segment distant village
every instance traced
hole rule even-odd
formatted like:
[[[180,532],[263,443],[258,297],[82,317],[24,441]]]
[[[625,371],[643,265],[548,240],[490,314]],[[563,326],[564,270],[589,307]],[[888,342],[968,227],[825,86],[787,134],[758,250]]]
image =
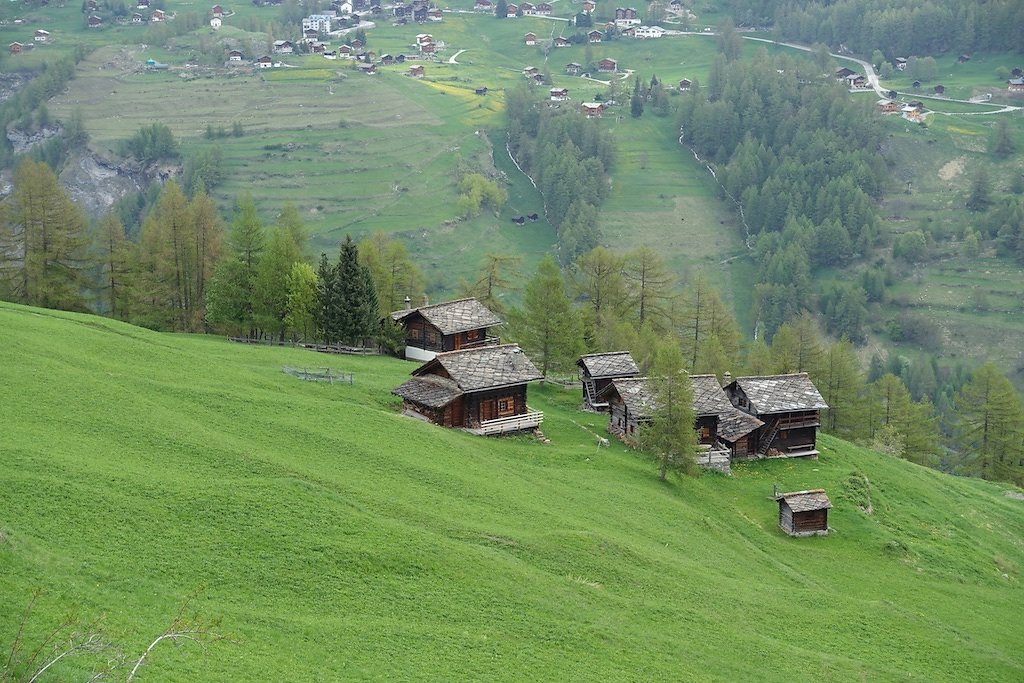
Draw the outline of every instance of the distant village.
[[[495,331],[504,321],[475,299],[470,298],[394,311],[390,318],[405,330],[405,358],[421,362],[408,380],[391,391],[402,400],[404,414],[441,426],[484,436],[533,431],[538,434],[545,415],[528,406],[528,384],[544,377],[517,344],[502,344]],[[817,458],[816,434],[820,423],[819,411],[829,408],[806,373],[726,378],[723,387],[714,375],[690,375],[699,452],[695,457],[699,466],[727,473],[733,461],[763,458]],[[628,444],[637,445],[642,427],[650,422],[659,405],[651,384],[627,351],[582,355],[577,361],[583,410],[607,416],[606,431]],[[827,510],[831,505],[823,490],[779,494],[780,525],[793,536],[827,532]]]

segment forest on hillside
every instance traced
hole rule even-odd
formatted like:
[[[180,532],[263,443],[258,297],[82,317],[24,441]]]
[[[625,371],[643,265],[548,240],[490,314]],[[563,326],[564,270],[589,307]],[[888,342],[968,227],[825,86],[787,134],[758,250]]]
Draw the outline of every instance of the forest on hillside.
[[[806,43],[822,43],[836,47],[842,45],[853,52],[866,55],[877,49],[889,59],[919,55],[934,55],[948,52],[967,53],[990,51],[1019,51],[1024,49],[1024,24],[1021,20],[1021,4],[1016,0],[729,0],[728,4],[736,23],[751,26],[772,26],[784,39]]]

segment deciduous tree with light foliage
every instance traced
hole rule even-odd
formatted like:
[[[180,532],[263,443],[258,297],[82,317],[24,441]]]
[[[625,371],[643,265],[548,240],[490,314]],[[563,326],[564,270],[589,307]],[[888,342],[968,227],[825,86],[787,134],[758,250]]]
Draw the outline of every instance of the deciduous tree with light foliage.
[[[695,418],[693,406],[693,392],[688,375],[685,371],[682,353],[675,344],[664,344],[657,350],[650,374],[649,384],[654,405],[649,423],[640,427],[640,446],[654,458],[658,468],[659,479],[665,481],[670,471],[679,474],[693,474],[697,469],[695,459],[698,444],[695,429]]]

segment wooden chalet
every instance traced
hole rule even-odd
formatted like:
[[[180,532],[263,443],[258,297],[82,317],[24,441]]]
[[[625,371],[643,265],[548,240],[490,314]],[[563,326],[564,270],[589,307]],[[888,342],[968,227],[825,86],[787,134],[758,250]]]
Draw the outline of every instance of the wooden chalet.
[[[569,99],[568,92],[568,88],[549,88],[549,97],[550,101],[558,102],[565,101]]]
[[[11,55],[21,54],[25,46],[21,43],[16,41],[9,44],[9,51]]]
[[[943,95],[945,91],[945,86],[940,84],[935,86],[934,85],[933,92],[935,95]]]
[[[228,60],[234,62],[242,62],[244,55],[240,50],[230,50],[228,54]]]
[[[816,442],[816,431],[820,424],[819,410],[829,408],[806,373],[795,374],[736,378],[724,388],[733,407],[761,420],[764,424],[748,436],[748,444],[756,455],[774,457],[817,457]]]
[[[527,383],[543,377],[517,345],[509,344],[440,353],[415,370],[412,378],[391,392],[403,399],[405,412],[445,427],[462,428],[480,435],[490,435],[536,429],[543,421],[543,413],[530,410],[527,404]]]
[[[779,494],[776,498],[779,505],[779,527],[789,535],[796,536],[827,535],[828,529],[828,511],[832,506],[824,489],[809,490]]]
[[[425,67],[421,65],[414,65],[409,67],[408,72],[408,76],[415,78],[421,78],[425,76]]]
[[[536,45],[537,38],[536,33],[530,32],[525,34],[524,41],[526,46],[532,46]]]
[[[96,15],[90,15],[87,19],[87,24],[88,28],[98,28],[102,26],[102,18]]]
[[[519,11],[519,6],[513,3],[507,3],[506,10],[506,18],[515,18]]]
[[[263,69],[268,68],[272,68],[273,64],[271,57],[267,55],[263,55],[257,59],[257,64],[258,68]]]
[[[35,30],[33,40],[36,42],[48,42],[51,36],[50,32],[42,29]]]
[[[588,42],[592,44],[603,42],[604,34],[600,31],[596,30],[592,30],[587,34]]]
[[[599,61],[598,66],[598,70],[603,73],[617,73],[617,61],[610,58],[604,58]]]
[[[892,99],[880,99],[877,104],[882,114],[898,114],[900,111],[902,106],[899,102]]]
[[[897,70],[903,71],[907,68],[908,60],[907,58],[899,57],[894,58],[894,65]]]
[[[166,15],[164,11],[159,9],[154,9],[151,14],[149,19],[151,23],[157,23],[165,21]]]
[[[405,329],[406,337],[405,358],[424,361],[432,359],[439,353],[464,349],[497,345],[500,341],[499,337],[488,336],[488,329],[503,324],[501,319],[475,299],[468,298],[432,305],[427,305],[414,309],[406,309],[393,312],[391,318]]]
[[[556,48],[565,48],[571,46],[571,41],[563,36],[556,36],[553,40],[553,46]]]
[[[683,92],[690,91],[692,84],[692,80],[684,78],[679,81],[678,85],[678,89]]]
[[[607,430],[627,442],[634,442],[638,437],[638,432],[641,426],[649,422],[655,408],[655,401],[647,377],[621,377],[611,380],[596,396],[596,400],[607,404],[610,416]]]
[[[599,393],[603,390],[615,379],[637,377],[640,373],[639,369],[629,352],[610,352],[582,355],[576,363],[582,385],[583,399],[583,409],[593,411],[606,411],[610,408],[608,402],[597,398]]]
[[[718,445],[717,438],[720,416],[729,412],[732,407],[716,376],[708,374],[706,375],[691,375],[690,380],[693,393],[693,404],[695,419],[695,427],[700,444],[713,447]]]
[[[1013,92],[1024,92],[1024,78],[1018,78],[1012,78],[1007,81],[1008,87],[1008,91]]]
[[[754,416],[730,406],[729,410],[719,416],[717,428],[717,438],[720,444],[729,451],[731,459],[750,459],[758,455],[753,447],[756,442],[750,436],[764,425],[763,421]]]
[[[548,16],[552,14],[553,10],[553,6],[549,3],[545,2],[542,2],[535,5],[534,10],[534,14],[540,16]]]
[[[578,75],[582,70],[582,65],[575,63],[568,63],[565,68],[566,74],[571,75]]]
[[[601,118],[604,110],[604,104],[597,102],[583,102],[581,105],[581,112],[588,118]]]
[[[846,67],[840,67],[835,70],[835,78],[838,80],[845,80],[851,76],[857,75],[855,71]]]

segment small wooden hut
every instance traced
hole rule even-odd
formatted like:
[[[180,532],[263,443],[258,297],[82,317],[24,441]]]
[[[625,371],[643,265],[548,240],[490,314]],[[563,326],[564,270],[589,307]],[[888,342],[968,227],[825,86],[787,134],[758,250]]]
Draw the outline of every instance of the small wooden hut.
[[[832,507],[824,489],[814,489],[780,494],[776,498],[779,505],[779,527],[791,536],[827,535],[828,531],[828,510]]]
[[[691,375],[690,380],[693,393],[693,405],[696,422],[695,427],[700,445],[715,446],[721,415],[730,411],[732,406],[715,375]]]
[[[406,337],[405,358],[423,361],[429,360],[439,353],[483,346],[496,345],[500,342],[499,338],[488,336],[488,328],[503,324],[502,320],[473,297],[392,312],[390,317],[405,329]]]
[[[731,408],[726,412],[720,415],[717,430],[717,436],[720,442],[724,444],[729,451],[732,459],[750,459],[757,455],[754,449],[755,441],[751,438],[751,434],[764,424],[760,419],[735,408]]]
[[[607,401],[597,398],[598,394],[616,378],[636,377],[640,374],[639,369],[629,352],[609,352],[583,355],[577,361],[583,394],[583,406],[585,410],[596,411],[607,411],[609,407]]]
[[[415,370],[411,379],[390,392],[402,398],[406,412],[446,427],[462,428],[483,435],[521,431],[537,428],[543,419],[543,412],[529,410],[527,403],[527,382],[543,378],[541,374],[517,345],[507,344],[440,353]]]
[[[610,419],[607,430],[626,441],[635,441],[638,437],[638,431],[641,425],[650,421],[655,407],[655,402],[647,377],[620,377],[610,381],[596,396],[598,401],[603,401],[609,407]]]

